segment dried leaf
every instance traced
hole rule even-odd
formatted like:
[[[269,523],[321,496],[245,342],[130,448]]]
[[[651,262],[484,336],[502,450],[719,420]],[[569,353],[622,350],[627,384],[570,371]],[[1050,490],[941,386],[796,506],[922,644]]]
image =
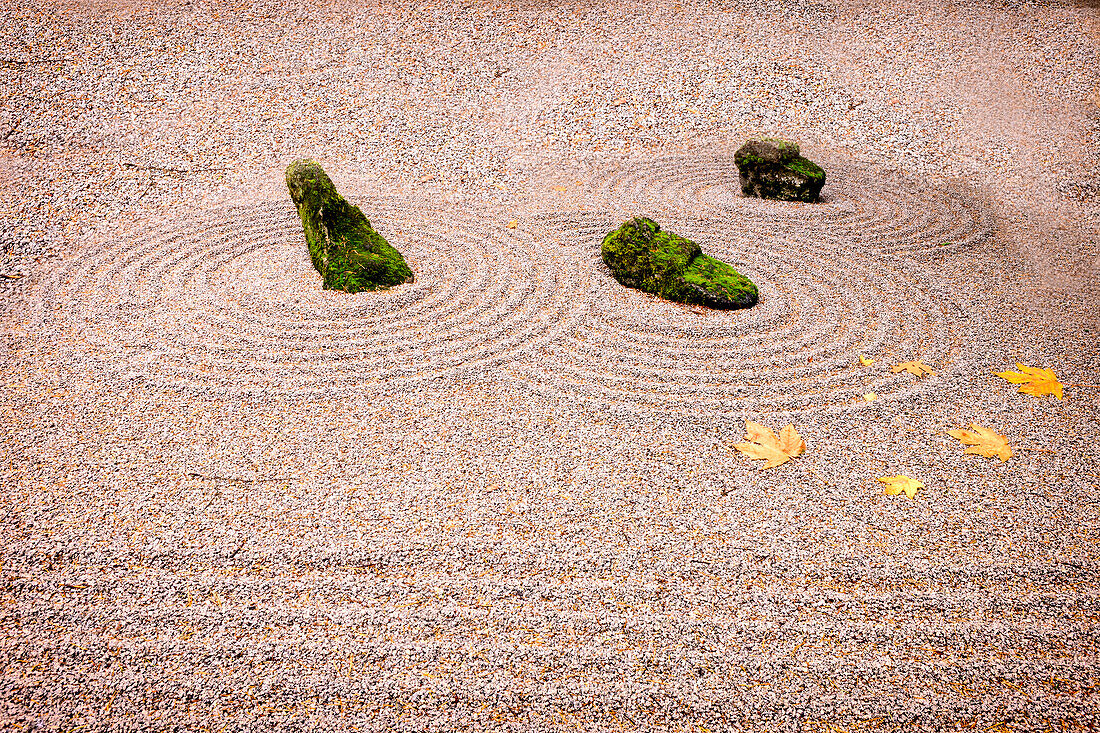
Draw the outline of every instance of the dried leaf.
[[[508,222],[507,221],[506,227],[510,229],[515,229],[518,225],[518,221],[517,219],[513,219]]]
[[[868,402],[874,402],[877,398],[877,394],[873,392],[869,392],[864,395],[864,399]]]
[[[745,437],[747,440],[759,443],[766,443],[778,448],[779,442],[778,437],[771,428],[755,422],[746,420],[746,433]]]
[[[766,461],[762,469],[773,468],[803,454],[806,449],[805,442],[791,424],[783,428],[779,436],[770,428],[761,424],[746,420],[746,438],[749,442],[735,444],[734,448],[755,459],[761,459]]]
[[[886,495],[898,495],[904,492],[908,498],[914,499],[919,489],[924,487],[923,483],[903,475],[896,476],[886,476],[878,478],[877,480],[886,484],[885,491]]]
[[[1006,461],[1012,455],[1012,451],[1007,442],[1006,438],[990,429],[971,423],[971,430],[948,430],[949,434],[969,447],[963,453],[990,457],[999,457],[1002,462]]]
[[[552,190],[558,192],[566,192],[569,190],[568,187],[561,185],[554,185],[556,186],[552,186]]]
[[[1054,395],[1059,399],[1063,399],[1063,387],[1052,370],[1029,367],[1017,362],[1016,366],[1020,373],[1008,371],[995,374],[1014,384],[1021,385],[1017,392],[1036,396]]]
[[[748,443],[738,443],[733,446],[753,459],[762,459],[766,461],[762,469],[773,468],[789,461],[791,457],[786,454],[776,447],[764,444]]]
[[[788,425],[781,430],[780,435],[779,447],[781,451],[792,458],[802,455],[806,449],[806,445],[804,441],[792,425]]]
[[[922,377],[927,374],[934,374],[932,368],[919,361],[907,361],[891,367],[892,373],[898,373],[902,371],[906,371],[919,377]]]
[[[875,360],[871,358],[865,356],[861,354],[859,357],[859,362],[864,366],[869,366],[873,364]]]

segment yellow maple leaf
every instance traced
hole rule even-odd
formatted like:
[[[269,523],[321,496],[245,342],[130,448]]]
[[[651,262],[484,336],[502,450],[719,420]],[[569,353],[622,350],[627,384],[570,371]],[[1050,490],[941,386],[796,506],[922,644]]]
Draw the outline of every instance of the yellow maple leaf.
[[[998,457],[1003,462],[1013,455],[1005,437],[988,428],[982,427],[972,422],[969,430],[949,430],[948,433],[969,447],[965,449],[964,453],[989,457]]]
[[[886,484],[885,491],[886,495],[897,495],[904,492],[908,498],[914,499],[919,489],[924,487],[923,483],[903,475],[896,476],[886,476],[878,478],[877,480]]]
[[[869,366],[873,364],[875,360],[872,358],[867,357],[861,354],[859,357],[859,362],[864,366]]]
[[[906,371],[919,377],[922,377],[926,374],[934,374],[932,368],[919,361],[907,361],[891,367],[892,373],[898,373],[902,371]]]
[[[775,467],[801,455],[807,449],[804,441],[792,425],[785,426],[777,437],[773,430],[761,424],[746,420],[746,439],[751,442],[737,443],[733,447],[755,459],[762,459],[766,461],[761,470]]]
[[[1017,362],[1016,366],[1021,372],[1007,371],[995,374],[1014,384],[1020,385],[1018,392],[1035,396],[1055,395],[1058,399],[1063,399],[1063,387],[1052,370],[1029,367]]]

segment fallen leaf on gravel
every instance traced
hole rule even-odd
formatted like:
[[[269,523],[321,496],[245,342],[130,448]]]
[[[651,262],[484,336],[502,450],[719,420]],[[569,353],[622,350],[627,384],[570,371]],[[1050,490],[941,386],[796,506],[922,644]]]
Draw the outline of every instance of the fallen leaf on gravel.
[[[1014,384],[1021,385],[1017,392],[1036,396],[1054,395],[1059,399],[1063,399],[1063,386],[1058,380],[1054,372],[1050,369],[1041,369],[1017,363],[1016,365],[1020,372],[1007,371],[995,374]]]
[[[875,360],[867,357],[861,354],[859,357],[859,362],[864,366],[869,366],[873,364]]]
[[[878,478],[878,481],[887,484],[884,490],[887,495],[898,495],[904,492],[908,498],[914,499],[919,489],[924,487],[923,483],[903,475],[896,476],[886,476]]]
[[[873,392],[869,392],[864,395],[864,401],[871,402],[877,399],[877,394]]]
[[[746,439],[751,442],[734,444],[734,448],[755,459],[762,459],[767,461],[761,470],[775,467],[801,455],[806,449],[806,444],[791,424],[782,429],[779,436],[770,428],[758,423],[746,420]]]
[[[932,368],[919,361],[907,361],[891,367],[892,373],[898,373],[902,371],[906,371],[919,377],[922,377],[926,374],[934,374]]]
[[[1002,462],[1006,461],[1012,455],[1012,451],[1007,442],[1006,438],[990,429],[972,423],[969,430],[960,429],[946,431],[951,435],[969,447],[963,453],[991,457],[999,457]]]
[[[569,190],[568,187],[560,185],[556,185],[552,187],[552,190],[558,192],[566,192]]]
[[[518,219],[514,219],[509,221],[506,225],[507,228],[512,229],[516,228],[518,225]]]

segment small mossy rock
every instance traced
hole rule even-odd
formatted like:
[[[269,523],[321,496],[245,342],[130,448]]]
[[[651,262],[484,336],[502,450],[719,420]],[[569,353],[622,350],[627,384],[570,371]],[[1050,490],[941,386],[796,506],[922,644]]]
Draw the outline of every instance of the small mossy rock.
[[[601,248],[603,260],[619,283],[672,301],[726,310],[749,307],[758,302],[757,286],[726,263],[703,254],[697,244],[673,233],[664,231],[652,219],[637,217],[627,222],[604,237]]]
[[[286,183],[302,222],[312,262],[322,276],[325,288],[351,293],[388,288],[401,283],[413,281],[414,276],[401,254],[372,228],[369,221],[359,208],[347,202],[336,190],[334,185],[320,165],[311,160],[298,160],[286,169]]]
[[[749,140],[735,153],[734,160],[739,170],[740,183],[743,195],[769,199],[812,203],[818,201],[825,179],[825,172],[820,166],[801,156],[798,144],[772,138]]]

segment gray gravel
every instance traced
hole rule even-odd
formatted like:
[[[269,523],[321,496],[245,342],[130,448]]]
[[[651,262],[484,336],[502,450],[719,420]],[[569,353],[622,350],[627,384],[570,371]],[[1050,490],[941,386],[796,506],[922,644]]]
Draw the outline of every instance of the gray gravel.
[[[557,5],[297,3],[3,4],[0,135],[2,394],[0,512],[0,728],[16,730],[1085,730],[1100,724],[1098,656],[1100,501],[1100,388],[1067,385],[1064,399],[1026,397],[992,374],[1019,362],[1053,368],[1066,385],[1099,384],[1100,204],[1096,196],[1100,134],[1100,13],[1088,3],[785,2]],[[414,268],[418,280],[385,293],[350,296],[322,290],[281,178],[285,165],[303,154],[316,158]],[[761,304],[744,312],[704,312],[619,288],[599,260],[601,235],[636,214],[649,215],[747,273],[760,286]],[[756,133],[791,136],[829,172],[823,202],[812,206],[741,199],[732,151]],[[797,427],[809,446],[805,456],[767,472],[735,450],[747,420]],[[974,421],[1006,435],[1017,453],[1006,463],[967,455],[946,432]],[[885,495],[877,478],[903,473],[926,484],[914,500]],[[936,370],[923,380],[888,367],[919,359]]]

